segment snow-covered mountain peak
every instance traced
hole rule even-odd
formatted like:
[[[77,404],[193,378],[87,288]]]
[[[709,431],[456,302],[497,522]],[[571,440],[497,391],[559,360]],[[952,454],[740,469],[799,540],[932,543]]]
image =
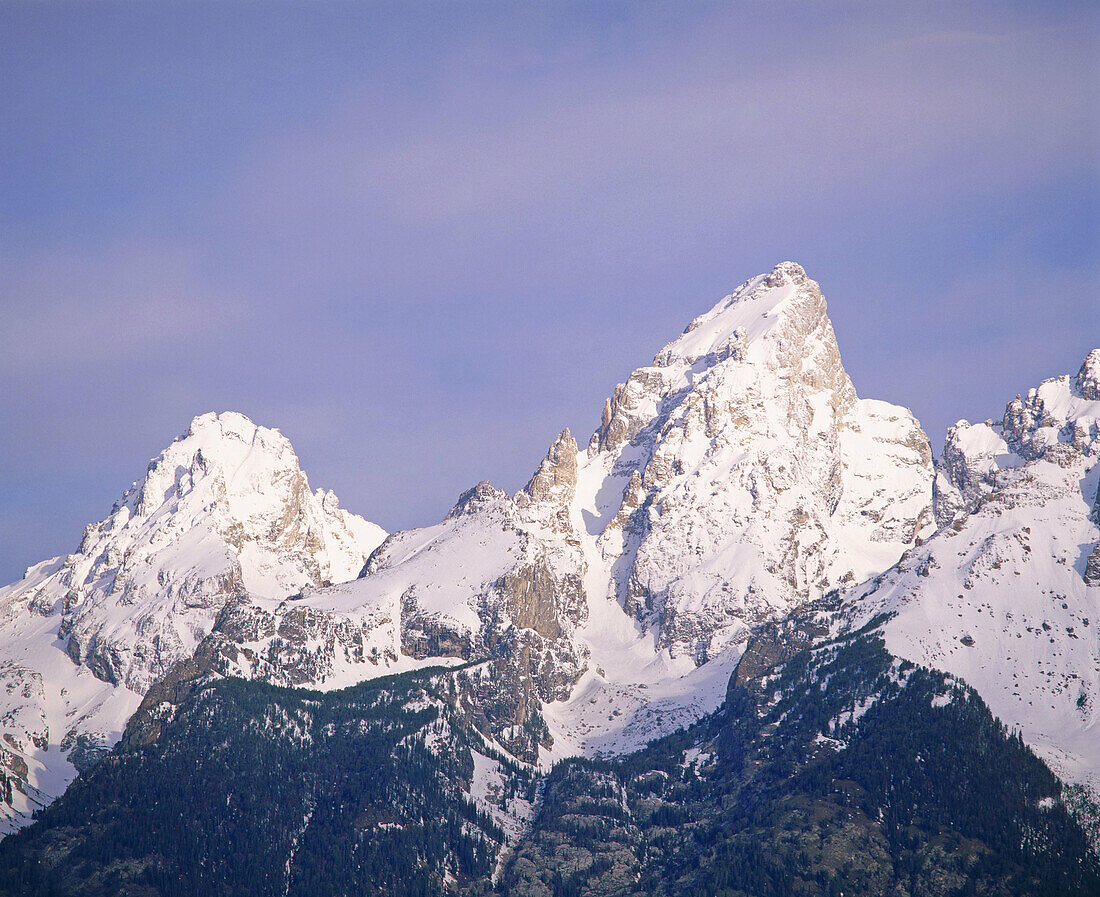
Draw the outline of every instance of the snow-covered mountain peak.
[[[751,278],[687,326],[683,333],[657,353],[651,366],[637,369],[606,401],[601,426],[589,443],[589,454],[619,450],[624,443],[632,442],[646,426],[668,415],[670,403],[679,405],[687,394],[701,396],[722,387],[724,392],[744,392],[756,387],[761,406],[752,416],[769,415],[777,427],[786,427],[794,415],[794,426],[802,427],[814,413],[803,400],[807,392],[822,393],[817,405],[826,405],[831,415],[844,413],[856,402],[856,393],[843,368],[826,304],[818,284],[793,262],[783,262],[767,274]],[[831,425],[819,414],[815,423],[826,429]]]
[[[440,524],[393,535],[375,552],[356,583],[317,591],[269,613],[261,608],[250,612],[261,624],[218,628],[243,645],[232,664],[242,674],[330,686],[439,657],[489,660],[473,681],[498,740],[525,755],[547,744],[536,709],[544,703],[557,750],[608,749],[652,731],[656,718],[646,709],[661,689],[664,723],[677,724],[712,706],[751,626],[834,585],[881,571],[911,546],[930,518],[931,452],[920,426],[906,409],[858,397],[843,368],[821,290],[797,264],[785,263],[737,288],[614,390],[600,427],[584,452],[566,429],[555,438],[526,486],[511,498],[485,481],[465,492]],[[692,683],[718,683],[697,694]]]
[[[122,501],[139,517],[149,517],[170,500],[171,496],[182,497],[204,479],[219,480],[226,489],[226,494],[211,497],[218,501],[237,503],[249,501],[246,515],[261,510],[263,505],[274,503],[274,496],[266,496],[254,486],[268,483],[276,472],[294,475],[298,470],[297,460],[289,441],[277,430],[260,427],[243,415],[235,412],[211,413],[194,417],[188,430],[151,461],[145,478],[131,490],[138,499],[136,504],[130,501],[130,492]]]
[[[1067,375],[1048,379],[1009,402],[1000,422],[970,423],[962,419],[948,431],[943,452],[937,463],[935,487],[935,514],[938,525],[944,526],[964,514],[972,513],[997,486],[997,474],[1043,457],[1053,460],[1068,451],[1078,452],[1090,458],[1100,457],[1100,351],[1095,348],[1087,355],[1076,376]]]
[[[1100,399],[1091,386],[1100,351],[1092,351],[1077,376],[1051,378],[1008,403],[1002,422],[959,423],[949,431],[936,474],[936,516],[941,528],[894,567],[854,590],[854,627],[885,615],[883,630],[891,653],[964,677],[1004,722],[1019,728],[1030,745],[1065,777],[1100,787],[1100,758],[1096,750],[1100,719],[1100,531]]]
[[[114,741],[143,693],[178,661],[190,657],[227,604],[253,599],[274,604],[303,590],[353,578],[385,535],[381,528],[341,509],[334,493],[311,490],[289,441],[276,430],[260,427],[241,414],[204,414],[150,463],[144,477],[129,488],[104,520],[87,526],[77,552],[33,566],[22,580],[0,589],[0,696],[7,745],[18,759],[0,761],[23,771],[23,787],[51,793],[72,776],[80,755],[74,744],[103,745]]]
[[[227,437],[235,437],[250,444],[258,435],[261,439],[284,442],[289,448],[289,441],[276,429],[271,429],[258,426],[245,415],[234,411],[220,412],[207,412],[193,418],[186,434],[178,439],[192,438],[219,441]]]
[[[141,693],[176,660],[188,655],[212,626],[217,612],[227,601],[247,594],[260,599],[281,599],[308,588],[353,578],[386,534],[379,527],[339,508],[335,494],[311,491],[289,441],[277,431],[257,426],[240,413],[204,414],[150,463],[145,477],[131,486],[103,521],[87,526],[77,552],[66,557],[44,582],[16,583],[0,591],[6,617],[16,620],[23,604],[33,596],[33,610],[52,619],[70,657],[105,681],[126,684]]]
[[[788,344],[816,338],[830,344],[826,349],[836,349],[826,313],[826,306],[819,287],[796,262],[782,262],[769,273],[748,280],[706,312],[692,320],[681,335],[658,352],[654,359],[654,366],[694,365],[703,359],[712,364],[733,356],[739,359],[775,364],[777,351],[793,348]],[[774,345],[777,337],[786,342],[786,346]],[[773,343],[768,353],[767,342]]]
[[[313,495],[289,440],[278,431],[257,425],[240,413],[205,414],[194,418],[188,430],[151,461],[144,479],[133,484],[106,520],[88,527],[76,556],[69,559],[76,590],[107,577],[117,581],[121,573],[143,564],[165,571],[224,565],[234,586],[261,597],[282,598],[303,586],[350,579],[361,569],[364,549],[368,552],[385,537],[380,528],[340,509],[336,495],[319,490]]]
[[[1065,443],[1090,456],[1100,455],[1100,395],[1097,385],[1100,374],[1100,350],[1094,350],[1085,358],[1075,378],[1068,375],[1045,380],[1022,397],[1018,396],[1007,404],[1002,422],[1002,434],[1011,449],[1025,459],[1039,458],[1055,443]]]
[[[647,366],[634,371],[606,402],[602,421],[578,467],[575,529],[596,538],[602,562],[609,567],[610,593],[672,652],[704,661],[743,636],[750,624],[835,585],[882,569],[897,559],[930,521],[931,452],[924,434],[908,409],[859,398],[844,369],[821,289],[798,265],[787,261],[745,283],[695,320]]]
[[[157,458],[102,523],[90,526],[78,552],[6,591],[9,619],[37,620],[37,638],[80,675],[117,690],[143,692],[178,660],[201,654],[212,670],[330,688],[446,657],[479,663],[464,687],[501,746],[529,760],[553,743],[557,752],[617,749],[714,708],[751,627],[831,587],[879,572],[914,544],[930,516],[931,452],[917,421],[905,408],[858,398],[841,360],[821,289],[796,264],[785,263],[737,288],[614,390],[587,451],[581,451],[567,429],[556,437],[525,488],[512,497],[484,481],[466,492],[440,524],[389,536],[340,509],[333,495],[312,492],[285,437],[233,413],[203,415]],[[65,672],[54,670],[42,681],[65,683]],[[55,696],[61,717],[72,709],[64,696]]]
[[[511,499],[505,491],[495,486],[485,479],[462,493],[446,516],[445,520],[482,513],[511,504]]]

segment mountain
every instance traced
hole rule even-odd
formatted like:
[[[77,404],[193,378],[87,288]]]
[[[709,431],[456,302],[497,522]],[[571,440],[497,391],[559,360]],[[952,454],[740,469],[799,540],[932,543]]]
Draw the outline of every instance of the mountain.
[[[580,467],[582,515],[609,570],[612,593],[673,656],[687,655],[698,664],[744,638],[752,624],[840,584],[859,581],[889,565],[931,524],[930,451],[927,438],[908,410],[873,400],[859,400],[843,367],[820,289],[797,264],[783,263],[767,275],[749,281],[689,325],[683,334],[616,388]]]
[[[1076,375],[1053,378],[1008,403],[1001,422],[959,423],[950,430],[936,472],[936,516],[941,529],[888,570],[854,592],[846,613],[855,629],[874,618],[886,618],[880,628],[890,653],[955,674],[977,690],[999,718],[1022,733],[1024,740],[1068,780],[1100,789],[1100,440],[1100,348],[1089,353]]]
[[[784,263],[736,288],[616,388],[586,449],[579,449],[568,429],[558,435],[526,487],[513,497],[485,482],[466,492],[439,525],[390,535],[371,557],[357,581],[314,592],[274,614],[257,603],[237,603],[216,626],[206,653],[215,672],[328,689],[433,658],[486,661],[472,684],[498,743],[525,761],[628,749],[714,709],[752,627],[838,585],[861,580],[889,565],[932,528],[932,461],[927,439],[908,410],[858,397],[843,368],[820,288],[794,263]]]
[[[116,741],[148,688],[179,662],[191,656],[226,605],[247,598],[276,606],[291,595],[354,576],[385,534],[379,527],[341,509],[333,493],[312,492],[288,440],[275,430],[259,427],[238,413],[197,416],[187,431],[151,462],[145,476],[130,487],[103,521],[87,526],[77,552],[30,567],[24,579],[0,590],[0,703],[5,733],[0,755],[6,800],[0,803],[8,825],[18,825],[29,811],[57,796],[82,766]]]
[[[0,869],[0,894],[161,894],[302,895],[368,893],[432,895],[489,881],[501,846],[526,825],[535,797],[535,773],[489,748],[454,695],[457,673],[438,668],[376,679],[339,692],[323,693],[225,678],[194,686],[175,712],[132,722],[120,747],[83,776],[29,828],[4,840]]]
[[[1094,880],[1100,756],[1095,748],[1100,613],[1100,349],[1074,375],[1050,380],[1009,404],[1000,423],[956,424],[934,465],[927,438],[907,409],[858,397],[842,365],[820,287],[789,261],[737,287],[614,389],[585,448],[564,429],[516,495],[479,482],[436,525],[390,534],[340,509],[332,493],[311,493],[287,440],[232,413],[197,418],[69,557],[41,563],[0,593],[0,707],[4,713],[3,790],[13,830],[82,775],[36,824],[0,849],[0,879],[16,892],[167,893],[244,888],[242,875],[284,892],[354,888],[393,893],[739,893],[832,893],[855,884],[872,893],[1088,893]],[[263,814],[261,796],[289,810],[283,819]]]
[[[954,677],[891,657],[873,630],[832,637],[828,623],[839,602],[809,604],[760,630],[748,644],[719,711],[636,752],[610,760],[568,759],[545,775],[500,753],[479,729],[477,709],[464,702],[462,681],[475,667],[424,669],[325,693],[229,678],[191,684],[174,709],[150,699],[116,750],[85,773],[32,826],[0,842],[0,894],[35,895],[341,894],[434,895],[832,895],[1089,895],[1100,889],[1100,866],[1056,776],[990,713],[978,694]]]
[[[524,762],[628,750],[714,709],[752,627],[838,585],[862,579],[886,567],[931,528],[931,457],[926,438],[908,410],[858,397],[842,366],[820,289],[797,265],[785,263],[735,289],[615,389],[585,450],[563,430],[524,489],[512,497],[484,482],[466,492],[439,525],[389,535],[339,509],[333,495],[311,494],[287,440],[234,414],[206,415],[158,458],[103,522],[89,528],[77,554],[40,565],[0,594],[9,696],[9,728],[15,743],[8,769],[38,803],[60,792],[84,757],[113,742],[145,692],[178,664],[198,657],[192,676],[231,675],[328,690],[428,663],[485,661],[469,679],[470,699],[478,703],[494,740]]]

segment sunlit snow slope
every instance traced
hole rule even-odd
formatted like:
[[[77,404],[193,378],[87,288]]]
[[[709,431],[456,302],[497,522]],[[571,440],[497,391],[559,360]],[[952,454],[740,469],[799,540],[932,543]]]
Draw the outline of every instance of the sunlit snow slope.
[[[1051,379],[1008,404],[1001,423],[959,423],[949,432],[936,477],[936,515],[943,528],[895,567],[855,591],[854,623],[859,626],[882,612],[893,616],[882,626],[890,652],[957,675],[975,688],[998,717],[1020,731],[1025,740],[1064,777],[1100,788],[1100,495],[1100,348],[1087,357],[1076,375]]]

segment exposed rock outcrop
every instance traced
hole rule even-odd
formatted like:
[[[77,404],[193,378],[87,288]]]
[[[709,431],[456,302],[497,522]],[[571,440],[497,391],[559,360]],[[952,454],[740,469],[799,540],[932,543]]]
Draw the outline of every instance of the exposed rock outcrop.
[[[1096,383],[1100,373],[1100,350],[1094,350],[1086,356],[1075,377],[1065,376],[1049,379],[1008,403],[1000,424],[990,420],[977,424],[960,421],[948,431],[943,454],[936,467],[935,510],[937,524],[943,527],[960,516],[975,511],[998,487],[998,478],[1005,472],[1041,458],[1064,465],[1073,463],[1074,452],[1091,459],[1100,456],[1100,414],[1095,403],[1099,401]]]
[[[597,497],[585,496],[603,524],[597,532],[600,552],[612,570],[611,592],[667,650],[702,662],[745,639],[751,627],[840,583],[861,579],[895,560],[931,522],[931,454],[926,437],[909,411],[881,402],[859,399],[843,367],[821,291],[797,264],[784,262],[766,276],[754,278],[689,325],[681,336],[614,390],[581,467],[606,471]],[[603,496],[621,495],[617,507]]]
[[[1087,559],[1083,576],[1083,580],[1087,586],[1100,586],[1100,544],[1098,544],[1089,555]]]

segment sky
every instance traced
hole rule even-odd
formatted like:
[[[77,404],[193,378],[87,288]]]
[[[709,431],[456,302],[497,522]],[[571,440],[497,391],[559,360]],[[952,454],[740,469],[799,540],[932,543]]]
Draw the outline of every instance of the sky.
[[[392,530],[437,522],[464,489],[484,478],[512,491],[523,485],[562,426],[586,442],[614,385],[741,282],[792,258],[822,285],[846,367],[859,393],[913,408],[937,450],[955,420],[999,418],[1007,401],[1044,378],[1074,372],[1089,349],[1100,345],[1100,7],[1090,3],[457,3],[0,3],[0,583],[18,579],[28,564],[68,551],[196,414],[235,409],[288,435],[313,486],[335,489],[343,506]]]

